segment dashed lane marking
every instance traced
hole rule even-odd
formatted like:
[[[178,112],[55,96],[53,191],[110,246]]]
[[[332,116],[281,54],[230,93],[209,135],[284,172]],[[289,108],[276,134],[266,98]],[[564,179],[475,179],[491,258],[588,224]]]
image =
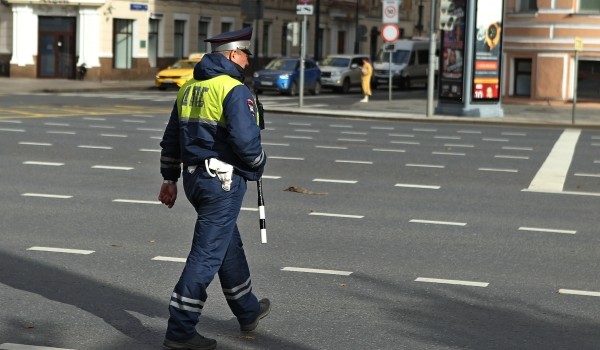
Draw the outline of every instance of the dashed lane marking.
[[[288,143],[274,143],[266,142],[262,142],[262,145],[274,146],[278,146],[287,147],[291,145]]]
[[[34,247],[27,248],[27,250],[34,251],[38,251],[53,252],[62,253],[73,254],[88,255],[93,253],[96,251],[90,250],[70,249],[66,248],[46,247],[36,246],[32,246]]]
[[[443,165],[424,164],[422,164],[406,163],[405,166],[410,167],[416,167],[433,168],[439,168],[441,169],[446,167]]]
[[[76,147],[80,148],[89,149],[96,149],[111,150],[114,148],[110,146],[106,146],[88,145],[79,145]]]
[[[393,140],[389,142],[392,144],[396,144],[413,145],[419,145],[422,143],[415,141],[397,141]]]
[[[336,163],[344,163],[361,164],[366,164],[370,165],[374,163],[371,161],[367,161],[349,160],[335,160]]]
[[[446,147],[464,148],[474,148],[475,146],[471,144],[453,144],[447,143],[443,145]]]
[[[347,150],[348,148],[349,147],[341,146],[333,146],[319,145],[315,145],[315,148],[326,149],[330,149]]]
[[[465,286],[482,287],[486,288],[489,284],[490,283],[484,282],[467,281],[459,280],[441,279],[435,278],[431,278],[419,277],[414,281],[418,282],[435,283],[442,284],[461,285]]]
[[[486,137],[482,138],[482,141],[493,142],[510,142],[510,140],[505,138],[484,138]]]
[[[11,132],[25,132],[25,129],[8,128],[0,128],[0,131]]]
[[[66,163],[49,162],[33,161],[24,161],[23,164],[26,165],[35,165],[52,166],[62,166]]]
[[[37,346],[21,344],[9,343],[2,343],[4,344],[0,344],[0,350],[72,350],[74,349],[59,348],[53,347]]]
[[[285,135],[282,137],[292,139],[305,139],[310,140],[314,138],[310,136],[303,136],[289,135]]]
[[[325,274],[340,275],[347,276],[352,274],[352,272],[348,271],[329,270],[323,269],[304,268],[296,267],[284,267],[280,270],[284,271],[297,272],[314,273],[321,274]]]
[[[548,228],[525,227],[524,227],[519,227],[518,230],[523,231],[543,232],[548,233],[555,233],[572,234],[576,234],[577,231],[573,230],[554,229]]]
[[[311,181],[315,182],[319,182],[336,183],[350,184],[354,184],[358,182],[357,180],[348,180],[334,179],[330,179],[316,178]]]
[[[519,171],[516,169],[509,169],[491,168],[478,168],[479,171],[499,172],[517,173]]]
[[[526,160],[531,159],[527,156],[522,156],[504,155],[494,155],[495,158],[510,159]]]
[[[36,142],[32,142],[22,141],[17,144],[24,145],[42,146],[52,146],[52,143]]]
[[[94,169],[98,169],[115,170],[124,170],[126,171],[135,169],[132,167],[114,166],[102,165],[94,165],[90,168]]]
[[[433,151],[432,154],[435,155],[440,155],[457,156],[464,156],[467,154],[460,152],[447,152]]]
[[[560,289],[557,291],[561,294],[577,295],[584,296],[589,296],[600,297],[600,292],[592,291],[579,290],[565,289]]]
[[[533,151],[533,148],[531,147],[522,147],[506,146],[502,146],[502,149],[505,150],[514,150],[529,151]]]
[[[436,189],[436,190],[441,188],[441,186],[432,185],[428,185],[410,184],[406,184],[398,183],[393,186],[397,187],[410,188],[429,189]]]
[[[600,174],[584,173],[575,173],[574,176],[587,177],[600,177]]]
[[[23,193],[22,196],[27,197],[37,197],[44,198],[63,199],[69,199],[73,197],[72,195],[65,195],[51,194],[31,193]]]
[[[390,152],[405,153],[406,151],[407,150],[401,149],[394,149],[378,148],[374,148],[371,150],[378,152]]]
[[[467,224],[468,223],[456,222],[443,221],[429,220],[416,219],[412,219],[408,222],[413,223],[429,224],[440,225],[459,226],[466,226]]]
[[[294,160],[301,161],[305,160],[305,158],[299,157],[292,157],[274,156],[270,156],[267,158],[271,159],[288,160]]]
[[[360,139],[344,138],[338,138],[337,141],[348,142],[367,142],[367,140],[365,139]]]
[[[338,217],[343,218],[354,218],[361,219],[365,217],[363,215],[359,215],[339,214],[335,213],[315,212],[310,212],[309,215],[316,216]]]
[[[186,258],[171,257],[163,256],[157,256],[153,258],[150,260],[159,261],[177,262],[181,262],[185,263],[186,262]]]
[[[122,203],[139,204],[161,204],[161,202],[159,201],[138,200],[128,199],[115,199],[111,201],[114,202]]]

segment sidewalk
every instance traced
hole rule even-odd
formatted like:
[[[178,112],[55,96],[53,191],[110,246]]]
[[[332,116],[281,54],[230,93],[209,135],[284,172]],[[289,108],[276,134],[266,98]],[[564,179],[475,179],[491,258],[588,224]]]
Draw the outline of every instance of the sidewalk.
[[[594,128],[600,128],[600,103],[578,102],[575,113],[575,123],[572,125],[573,109],[571,103],[552,101],[531,101],[514,98],[504,98],[502,105],[505,117],[498,118],[463,117],[436,115],[430,117],[426,117],[426,99],[409,97],[388,101],[388,92],[383,90],[377,90],[367,104],[358,102],[362,96],[356,95],[356,102],[351,104],[336,104],[336,95],[332,95],[327,108],[311,108],[309,104],[305,104],[303,108],[293,107],[265,106],[267,111],[306,114],[315,114],[344,117],[359,118],[381,118],[399,120],[408,120],[428,122],[447,122],[534,125],[556,126],[565,127],[572,126]],[[153,80],[104,81],[86,81],[57,79],[5,78],[0,76],[0,94],[43,92],[127,91],[149,91],[155,89]]]

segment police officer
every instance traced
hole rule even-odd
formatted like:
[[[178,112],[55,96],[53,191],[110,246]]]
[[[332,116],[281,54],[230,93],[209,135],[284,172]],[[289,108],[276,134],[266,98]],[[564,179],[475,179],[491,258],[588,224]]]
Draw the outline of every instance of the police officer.
[[[191,250],[182,273],[170,299],[169,310],[170,315],[164,345],[172,349],[215,349],[216,340],[203,337],[194,329],[207,299],[207,288],[217,273],[229,307],[238,320],[242,332],[253,331],[260,320],[270,313],[270,303],[268,299],[258,300],[253,293],[249,269],[236,221],[240,211],[248,180],[255,181],[261,178],[266,161],[266,156],[261,145],[259,122],[260,118],[254,98],[247,86],[243,84],[244,70],[249,64],[252,27],[221,34],[206,40],[212,44],[212,53],[204,55],[194,70],[194,77],[180,88],[161,142],[161,173],[164,179],[159,195],[159,200],[170,208],[174,205],[177,195],[177,182],[183,170],[183,186],[186,196],[197,212],[197,216]]]

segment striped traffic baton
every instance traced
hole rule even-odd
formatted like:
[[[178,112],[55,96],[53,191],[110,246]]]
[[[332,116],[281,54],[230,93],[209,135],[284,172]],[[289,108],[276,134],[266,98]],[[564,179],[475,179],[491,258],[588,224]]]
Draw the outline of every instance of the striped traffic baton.
[[[263,193],[262,182],[262,178],[261,178],[257,181],[258,203],[259,215],[260,227],[261,243],[265,244],[267,243],[266,226],[265,213]]]

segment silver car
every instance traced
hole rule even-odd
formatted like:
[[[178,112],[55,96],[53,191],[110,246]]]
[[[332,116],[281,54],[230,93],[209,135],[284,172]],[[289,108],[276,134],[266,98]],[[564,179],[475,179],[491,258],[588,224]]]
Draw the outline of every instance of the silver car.
[[[364,58],[368,59],[368,55],[329,55],[318,64],[321,70],[321,84],[323,88],[331,88],[342,93],[346,93],[354,86],[361,87],[361,72],[360,65]]]

